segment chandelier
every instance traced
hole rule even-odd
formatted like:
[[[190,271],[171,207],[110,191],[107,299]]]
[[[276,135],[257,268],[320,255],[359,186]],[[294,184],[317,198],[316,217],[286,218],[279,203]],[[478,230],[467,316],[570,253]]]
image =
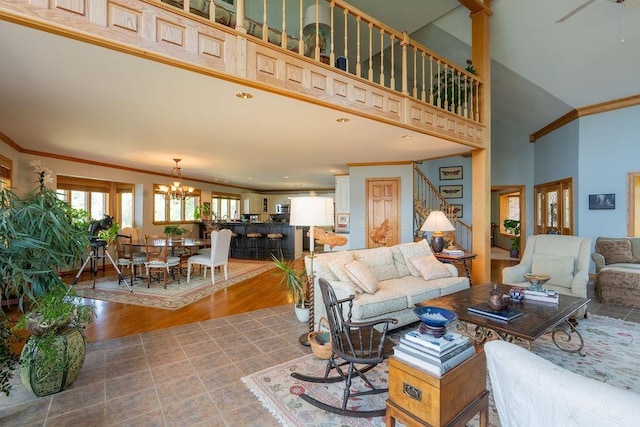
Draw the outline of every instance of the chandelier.
[[[191,196],[194,191],[194,187],[189,187],[183,186],[181,172],[181,168],[177,165],[182,159],[174,158],[175,163],[176,163],[171,172],[171,185],[160,185],[159,188],[163,194],[166,200],[172,199],[177,200],[183,200],[187,197]]]

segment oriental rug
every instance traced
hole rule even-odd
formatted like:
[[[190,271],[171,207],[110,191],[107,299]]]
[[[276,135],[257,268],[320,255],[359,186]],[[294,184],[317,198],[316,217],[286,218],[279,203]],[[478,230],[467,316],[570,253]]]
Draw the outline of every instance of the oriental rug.
[[[189,284],[185,277],[180,277],[180,281],[172,281],[167,283],[166,290],[162,282],[152,282],[148,289],[146,278],[139,278],[132,283],[131,293],[124,283],[118,283],[117,276],[97,278],[93,289],[93,280],[80,282],[73,287],[80,296],[87,298],[172,310],[176,310],[201,299],[217,291],[221,290],[274,268],[273,262],[268,261],[236,260],[229,260],[228,269],[228,279],[225,281],[223,270],[215,271],[215,285],[212,282],[209,268],[207,278],[203,278],[196,268],[192,272]],[[125,273],[125,277],[129,283],[131,279]]]
[[[557,348],[548,334],[535,341],[532,345],[533,352],[558,365],[584,376],[635,392],[640,394],[640,362],[637,357],[638,342],[640,344],[640,324],[590,314],[588,319],[581,319],[578,328],[585,341],[584,351],[585,357],[565,352]],[[366,427],[380,427],[385,425],[385,417],[367,418],[348,418],[329,413],[310,405],[297,396],[306,393],[330,404],[340,406],[342,398],[343,383],[332,384],[310,383],[291,378],[290,372],[300,372],[312,375],[322,376],[327,362],[310,355],[302,357],[241,378],[244,383],[283,426],[306,426],[339,427],[343,426]],[[384,407],[389,394],[367,396],[355,402],[352,409],[372,409]],[[388,375],[388,363],[384,362],[368,373],[367,377],[378,387],[387,385]],[[491,396],[490,398],[489,417],[489,426],[500,426],[499,419]],[[352,388],[360,391],[361,381],[355,379]],[[401,336],[407,329],[394,333],[395,338]],[[478,425],[477,417],[468,424],[472,426]],[[491,390],[489,378],[487,378],[487,389]]]

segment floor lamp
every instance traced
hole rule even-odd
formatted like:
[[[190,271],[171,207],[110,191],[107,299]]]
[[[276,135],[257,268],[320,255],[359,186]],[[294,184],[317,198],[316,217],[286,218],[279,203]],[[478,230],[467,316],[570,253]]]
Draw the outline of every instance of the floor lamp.
[[[307,273],[309,290],[310,313],[309,320],[309,332],[314,331],[314,272],[313,268],[315,240],[314,235],[314,226],[329,226],[334,224],[334,201],[332,197],[305,196],[291,198],[290,226],[309,226],[310,255],[310,272]],[[302,345],[309,345],[307,334],[302,334],[299,340]]]

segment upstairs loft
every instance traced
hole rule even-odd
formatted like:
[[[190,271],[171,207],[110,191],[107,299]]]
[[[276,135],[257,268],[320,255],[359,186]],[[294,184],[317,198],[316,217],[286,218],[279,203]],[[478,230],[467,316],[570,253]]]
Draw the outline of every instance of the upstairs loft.
[[[320,0],[315,1],[315,14],[308,15],[303,1],[246,2],[246,6],[271,5],[268,10],[283,3],[279,25],[271,24],[266,18],[275,19],[261,9],[245,16],[245,0],[235,0],[235,10],[197,0],[169,4],[154,0],[19,0],[11,2],[0,0],[0,18],[193,71],[201,74],[266,90],[281,95],[351,113],[464,145],[468,150],[487,147],[482,97],[485,89],[480,77],[447,61],[409,38],[406,34],[394,30],[341,1],[327,2]],[[320,38],[321,6],[329,9],[328,28],[325,32],[327,42],[323,47]],[[305,25],[310,18],[314,23]]]

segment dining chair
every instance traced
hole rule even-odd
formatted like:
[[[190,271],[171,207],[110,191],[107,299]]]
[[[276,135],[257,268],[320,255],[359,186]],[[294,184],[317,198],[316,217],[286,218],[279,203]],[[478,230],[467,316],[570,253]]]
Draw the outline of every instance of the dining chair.
[[[214,268],[218,266],[222,266],[224,270],[225,281],[228,279],[228,273],[227,269],[232,231],[229,228],[211,232],[211,250],[209,254],[199,254],[189,257],[187,268],[187,284],[190,280],[191,268],[193,264],[199,264],[204,266],[204,272],[203,276],[206,277],[207,267],[212,268],[212,283],[215,283],[215,275]]]
[[[179,284],[180,266],[180,257],[176,256],[170,255],[171,248],[169,244],[168,237],[164,235],[145,235],[146,260],[144,264],[146,269],[147,281],[148,289],[150,286],[152,271],[163,272],[164,287],[166,290],[167,280],[167,275],[171,273],[174,280],[176,276],[176,269],[178,274],[178,282]]]
[[[146,260],[146,254],[139,252],[134,252],[132,244],[132,235],[119,234],[116,236],[117,258],[116,263],[119,269],[128,268],[131,273],[131,285],[138,276],[136,276],[136,268],[138,267],[142,268]],[[119,284],[123,280],[119,277]]]

